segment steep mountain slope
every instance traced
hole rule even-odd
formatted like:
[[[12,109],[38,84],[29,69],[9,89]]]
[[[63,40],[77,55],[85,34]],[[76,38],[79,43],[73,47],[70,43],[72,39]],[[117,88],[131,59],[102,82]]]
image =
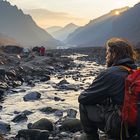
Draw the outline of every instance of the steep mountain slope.
[[[112,32],[113,30],[113,23],[115,19],[120,15],[117,14],[125,11],[128,10],[128,7],[123,7],[125,8],[116,9],[111,11],[111,12],[100,17],[91,21],[85,26],[78,28],[76,31],[69,35],[66,41],[67,43],[75,45],[80,45],[87,46],[85,45],[92,46],[100,46],[104,44],[107,39],[113,36]]]
[[[129,39],[131,42],[137,45],[140,41],[140,17],[139,19],[140,15],[140,3],[137,4],[133,7],[116,18],[113,24],[113,32],[114,30],[113,34],[116,36],[118,36]]]
[[[16,6],[12,6],[9,2],[0,0],[0,19],[2,19],[0,23],[0,32],[13,38],[19,42],[20,44],[28,46],[41,45],[45,45],[51,47],[52,47],[56,46],[60,44],[60,42],[56,40],[49,34],[44,30],[38,26],[36,24],[33,20],[31,16],[27,15],[26,15],[21,11],[23,10],[19,10]]]

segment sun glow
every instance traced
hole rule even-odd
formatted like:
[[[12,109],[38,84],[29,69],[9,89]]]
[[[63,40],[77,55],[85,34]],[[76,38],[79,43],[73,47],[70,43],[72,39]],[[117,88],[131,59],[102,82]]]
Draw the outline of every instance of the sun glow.
[[[115,11],[115,15],[120,15],[120,12],[119,11]]]

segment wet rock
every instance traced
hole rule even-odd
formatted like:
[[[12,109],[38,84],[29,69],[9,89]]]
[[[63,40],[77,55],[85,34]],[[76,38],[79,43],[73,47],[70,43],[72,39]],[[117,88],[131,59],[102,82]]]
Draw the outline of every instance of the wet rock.
[[[82,128],[80,120],[72,118],[69,118],[65,119],[62,123],[62,127],[61,125],[60,130],[66,131],[75,132],[82,130]]]
[[[34,81],[30,80],[31,81],[27,81],[27,85],[32,87],[36,86],[35,85]]]
[[[12,78],[16,78],[16,74],[15,70],[8,70],[10,71],[6,71],[7,78],[8,77],[11,81]]]
[[[38,121],[32,124],[32,126],[30,123],[29,129],[35,129],[44,130],[53,131],[53,125],[52,121],[48,120],[50,119],[43,118]]]
[[[24,113],[21,113],[17,115],[12,119],[12,122],[18,123],[22,121],[27,121],[28,118],[27,117]]]
[[[50,76],[46,75],[45,76],[45,77],[40,79],[41,82],[45,82],[49,80],[50,80]]]
[[[66,99],[62,99],[58,97],[54,97],[54,100],[57,101],[64,101]]]
[[[7,83],[5,82],[0,82],[0,89],[7,90],[8,90],[9,87]]]
[[[57,116],[62,117],[63,115],[63,111],[62,110],[59,110],[55,111],[54,115]]]
[[[11,130],[10,126],[11,125],[2,121],[0,121],[0,132],[1,134],[5,134]]]
[[[54,112],[59,110],[58,109],[54,109],[51,107],[45,107],[38,110],[40,110],[40,111],[45,113],[47,114],[56,113]]]
[[[67,84],[71,84],[66,80],[62,80],[56,85],[60,86],[59,85]]]
[[[56,136],[52,139],[57,140],[61,139],[57,136]]]
[[[27,101],[36,100],[40,99],[41,95],[39,92],[31,92],[27,94],[23,97],[24,101]]]
[[[29,129],[25,129],[18,131],[18,134],[16,136],[16,138],[20,139],[23,138],[26,140],[48,140],[49,136],[49,132],[47,130],[43,130]]]
[[[2,109],[4,107],[0,105],[0,112]]]
[[[0,78],[3,79],[5,78],[6,73],[5,69],[0,68]]]
[[[63,75],[58,75],[57,77],[58,79],[62,79],[63,77]]]
[[[25,81],[28,82],[29,81],[33,81],[34,79],[32,76],[28,75],[25,77]]]
[[[22,82],[21,84],[21,81],[13,81],[13,87],[21,86]]]
[[[60,135],[60,136],[65,137],[69,137],[69,133],[65,132],[61,132]]]
[[[18,89],[14,89],[10,90],[16,93],[21,92],[26,92],[26,90],[24,89],[20,89],[16,88]]]
[[[14,114],[22,114],[20,113],[27,115],[29,115],[33,113],[33,112],[26,110],[22,111],[24,112],[14,111]]]
[[[0,89],[0,100],[4,94],[4,90],[2,89]]]
[[[67,112],[67,117],[72,118],[76,118],[77,112],[76,110],[72,109],[68,109]]]
[[[74,85],[68,85],[65,84],[57,86],[58,89],[63,90],[71,90],[78,91],[78,87]]]
[[[32,111],[24,110],[22,113],[26,115],[31,115],[33,112]]]

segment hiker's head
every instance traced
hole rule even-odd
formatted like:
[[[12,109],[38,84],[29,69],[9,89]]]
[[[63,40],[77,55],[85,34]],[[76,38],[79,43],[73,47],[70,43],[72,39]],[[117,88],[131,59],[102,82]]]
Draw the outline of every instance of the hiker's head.
[[[109,67],[116,63],[118,61],[122,59],[129,58],[130,58],[135,62],[137,58],[137,54],[133,47],[127,40],[119,38],[112,38],[108,40],[106,44],[106,61],[107,67]]]

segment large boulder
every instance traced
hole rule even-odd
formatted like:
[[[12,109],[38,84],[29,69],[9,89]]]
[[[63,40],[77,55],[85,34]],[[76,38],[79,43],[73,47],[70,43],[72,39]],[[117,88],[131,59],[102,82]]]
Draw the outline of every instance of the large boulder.
[[[35,91],[36,92],[30,92],[23,97],[24,101],[36,100],[40,99],[41,95],[40,93]]]
[[[18,131],[18,134],[16,136],[17,139],[34,140],[48,140],[49,136],[49,132],[47,130],[43,130],[29,129],[25,129]]]
[[[82,126],[80,120],[78,119],[72,118],[69,118],[65,119],[62,123],[61,128],[60,126],[60,130],[65,131],[75,132],[80,131],[82,130]]]
[[[53,131],[53,125],[52,121],[48,120],[50,119],[43,118],[41,119],[36,122],[32,124],[28,125],[29,129],[35,129],[44,130]]]

